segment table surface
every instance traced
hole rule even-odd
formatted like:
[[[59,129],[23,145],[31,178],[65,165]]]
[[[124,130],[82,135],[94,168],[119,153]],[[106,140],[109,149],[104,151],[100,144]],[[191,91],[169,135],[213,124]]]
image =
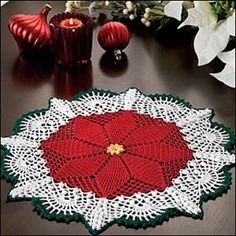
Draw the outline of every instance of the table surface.
[[[217,72],[224,68],[222,64],[216,61],[202,67],[197,67],[197,59],[193,49],[193,42],[195,31],[188,29],[176,31],[163,32],[155,37],[142,28],[132,27],[132,37],[129,45],[125,51],[127,59],[118,65],[109,63],[97,41],[97,34],[100,26],[94,27],[93,47],[91,64],[79,70],[69,71],[54,65],[48,57],[38,62],[31,61],[27,62],[19,58],[16,44],[8,30],[7,23],[10,16],[19,13],[37,13],[45,3],[38,1],[12,1],[1,8],[1,116],[1,136],[11,135],[15,120],[24,113],[40,108],[47,107],[48,98],[52,96],[63,98],[70,98],[83,90],[93,87],[100,89],[107,89],[119,92],[125,90],[129,87],[136,87],[147,94],[158,93],[174,94],[188,101],[196,108],[214,108],[216,115],[214,119],[218,122],[234,129],[235,117],[234,90],[226,86],[209,75],[210,72]],[[136,230],[115,224],[106,230],[103,234],[128,235],[164,235],[181,235],[186,234],[207,235],[231,235],[235,233],[235,170],[231,170],[233,181],[231,188],[227,193],[213,201],[209,201],[203,205],[204,213],[204,220],[194,220],[188,217],[180,216],[169,219],[169,221],[155,227]],[[6,197],[11,185],[4,180],[1,180],[1,235],[16,235],[37,234],[41,235],[60,234],[66,235],[77,234],[89,234],[84,224],[73,222],[69,224],[41,219],[34,210],[30,201],[14,202],[6,203]],[[57,13],[64,11],[64,1],[51,1],[53,9],[50,13],[48,19]]]

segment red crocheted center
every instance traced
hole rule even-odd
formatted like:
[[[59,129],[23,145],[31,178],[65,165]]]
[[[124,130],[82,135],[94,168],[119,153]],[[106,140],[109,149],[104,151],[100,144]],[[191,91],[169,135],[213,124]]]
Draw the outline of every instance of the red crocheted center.
[[[65,125],[61,126],[57,132],[51,134],[49,138],[41,143],[41,147],[50,170],[50,174],[56,182],[65,182],[71,187],[77,187],[86,192],[92,191],[99,197],[114,198],[119,195],[129,196],[137,192],[148,192],[152,190],[157,190],[161,191],[171,185],[172,179],[176,177],[181,169],[185,168],[188,160],[192,159],[193,155],[192,151],[188,148],[179,129],[175,123],[168,123],[160,119],[151,118],[149,115],[143,115],[130,111],[120,111],[113,113],[108,113],[100,115],[78,116],[73,119]],[[119,155],[107,153],[107,147],[112,144],[117,144],[124,146],[124,151]]]

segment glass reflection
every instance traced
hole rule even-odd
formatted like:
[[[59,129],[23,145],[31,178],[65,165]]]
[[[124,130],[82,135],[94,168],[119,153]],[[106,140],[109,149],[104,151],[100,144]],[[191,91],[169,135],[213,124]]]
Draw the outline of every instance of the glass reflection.
[[[126,72],[128,68],[128,59],[125,53],[123,52],[122,51],[121,60],[116,60],[115,56],[112,54],[108,52],[107,52],[103,54],[100,60],[99,66],[104,74],[110,77],[116,77],[120,76]]]
[[[66,67],[58,65],[55,66],[54,76],[53,80],[54,88],[54,93],[56,97],[64,98],[66,99],[70,99],[74,96],[78,94],[79,92],[84,91],[92,87],[93,83],[93,79],[92,64],[90,60],[87,64],[81,65],[74,67]]]
[[[32,57],[23,57],[19,56],[16,60],[13,66],[12,71],[12,75],[14,82],[18,85],[22,87],[36,87],[40,86],[48,80],[49,80],[53,72],[54,65],[54,61],[51,55],[51,54],[44,56],[43,58],[38,56]]]

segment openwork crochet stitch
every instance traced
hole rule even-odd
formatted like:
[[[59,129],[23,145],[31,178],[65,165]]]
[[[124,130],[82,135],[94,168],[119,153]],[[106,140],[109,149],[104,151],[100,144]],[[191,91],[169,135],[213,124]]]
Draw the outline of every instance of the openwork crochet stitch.
[[[197,218],[202,216],[202,201],[211,197],[215,197],[227,190],[230,184],[230,174],[227,169],[235,163],[235,156],[230,151],[234,143],[234,135],[232,131],[224,126],[212,121],[213,111],[209,109],[194,109],[186,102],[174,96],[162,95],[154,95],[146,96],[133,87],[124,92],[119,94],[108,91],[92,90],[80,94],[71,101],[53,98],[49,99],[49,108],[29,113],[21,117],[16,123],[15,134],[10,137],[1,138],[2,147],[5,151],[1,164],[3,177],[13,182],[14,186],[9,193],[8,198],[12,200],[22,199],[31,199],[37,210],[46,218],[66,221],[79,220],[83,221],[91,233],[97,234],[114,222],[136,227],[154,225],[161,222],[177,212]]]

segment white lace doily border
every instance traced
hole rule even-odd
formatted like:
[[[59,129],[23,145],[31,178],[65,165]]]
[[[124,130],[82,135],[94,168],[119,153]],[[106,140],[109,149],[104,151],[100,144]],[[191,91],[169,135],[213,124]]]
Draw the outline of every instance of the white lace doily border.
[[[96,90],[86,93],[75,100],[69,101],[55,98],[51,98],[49,108],[45,111],[29,114],[20,121],[20,132],[10,137],[1,138],[1,143],[9,152],[4,158],[4,167],[9,175],[17,178],[17,182],[8,195],[12,198],[38,198],[49,214],[71,216],[78,213],[83,216],[92,231],[97,232],[109,223],[121,217],[134,221],[147,222],[157,218],[165,213],[167,209],[173,208],[191,215],[196,216],[202,213],[201,206],[201,196],[219,191],[226,185],[225,172],[222,168],[235,163],[235,156],[224,148],[231,138],[229,133],[224,128],[212,125],[211,121],[212,113],[211,109],[195,109],[171,96],[158,96],[154,97],[146,96],[136,89],[132,88],[121,94],[113,94]],[[93,192],[85,192],[77,188],[71,188],[63,183],[55,183],[49,175],[49,170],[46,165],[46,161],[43,157],[43,153],[40,149],[40,142],[46,139],[62,125],[66,124],[69,120],[79,115],[88,116],[92,114],[103,114],[109,112],[116,112],[120,110],[131,110],[141,114],[147,114],[155,118],[161,118],[167,122],[175,122],[180,129],[189,147],[194,153],[194,157],[172,182],[172,186],[161,192],[155,190],[148,193],[136,193],[131,196],[119,196],[113,199],[97,198]]]

